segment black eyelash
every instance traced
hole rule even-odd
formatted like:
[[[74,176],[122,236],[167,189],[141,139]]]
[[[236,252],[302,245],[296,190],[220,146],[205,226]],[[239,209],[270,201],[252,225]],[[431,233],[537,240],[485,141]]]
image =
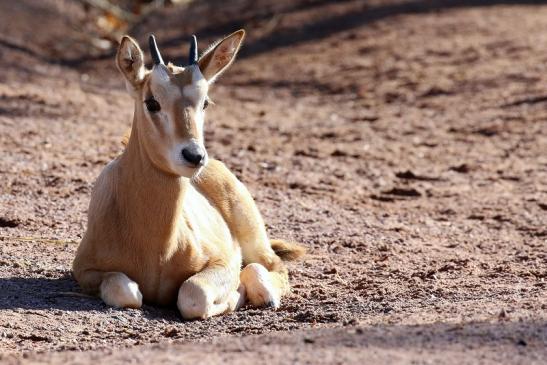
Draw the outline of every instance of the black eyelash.
[[[154,98],[151,98],[144,101],[146,105],[148,111],[153,113],[157,112],[161,110],[161,106],[160,105]]]

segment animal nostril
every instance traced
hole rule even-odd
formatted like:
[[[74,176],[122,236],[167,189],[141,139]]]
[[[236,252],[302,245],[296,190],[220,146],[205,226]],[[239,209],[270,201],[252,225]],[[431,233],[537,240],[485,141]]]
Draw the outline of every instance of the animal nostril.
[[[182,150],[182,155],[185,160],[189,163],[195,166],[199,165],[203,160],[205,154],[203,150],[199,145],[195,144],[191,144],[190,146],[186,147]]]

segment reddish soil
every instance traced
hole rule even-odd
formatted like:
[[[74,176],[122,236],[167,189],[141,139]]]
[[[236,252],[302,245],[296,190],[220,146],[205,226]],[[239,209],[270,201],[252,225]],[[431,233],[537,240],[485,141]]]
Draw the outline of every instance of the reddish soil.
[[[150,31],[155,32],[166,58],[181,62],[185,55],[187,35],[195,31],[203,45],[241,26],[250,34],[239,59],[215,86],[211,95],[216,104],[208,109],[207,144],[210,155],[226,162],[251,189],[267,222],[270,236],[298,240],[310,249],[305,261],[290,263],[293,291],[277,311],[246,308],[232,314],[203,321],[182,321],[176,309],[146,306],[141,310],[113,310],[95,298],[81,296],[69,268],[85,226],[90,189],[101,168],[121,151],[120,138],[131,122],[132,103],[115,68],[112,53],[89,52],[82,40],[87,25],[81,6],[67,0],[0,2],[0,363],[101,363],[181,361],[191,363],[353,363],[357,364],[432,363],[544,364],[547,360],[547,5],[540,1],[260,1],[252,8],[243,0],[218,8],[199,2],[186,8],[161,10],[130,32],[142,43]]]

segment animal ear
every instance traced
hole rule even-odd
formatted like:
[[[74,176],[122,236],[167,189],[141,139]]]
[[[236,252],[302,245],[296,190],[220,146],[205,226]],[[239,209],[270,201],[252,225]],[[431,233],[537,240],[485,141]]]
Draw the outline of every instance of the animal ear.
[[[233,33],[212,45],[201,57],[198,62],[201,72],[208,81],[210,83],[214,82],[216,78],[230,66],[239,50],[245,35],[245,31],[241,29]]]
[[[145,72],[144,65],[144,58],[143,53],[136,41],[128,36],[124,36],[122,39],[117,52],[116,59],[117,67],[124,76],[127,82],[133,89],[143,80]]]

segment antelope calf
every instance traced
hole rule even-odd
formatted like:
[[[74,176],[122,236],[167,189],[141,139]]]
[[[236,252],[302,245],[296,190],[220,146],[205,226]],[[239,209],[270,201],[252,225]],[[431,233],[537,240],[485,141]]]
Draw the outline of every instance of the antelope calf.
[[[208,157],[204,144],[203,127],[209,87],[233,62],[245,35],[242,29],[213,44],[198,60],[196,37],[192,38],[188,65],[181,67],[164,63],[153,36],[149,39],[151,55],[154,62],[152,70],[145,69],[143,53],[136,41],[127,36],[123,37],[116,56],[117,67],[125,78],[127,88],[134,100],[134,116],[131,133],[124,152],[106,166],[96,181],[88,211],[88,228],[79,246],[73,265],[74,276],[83,290],[99,295],[106,304],[117,307],[139,308],[145,302],[162,305],[177,305],[184,319],[204,318],[237,310],[247,299],[254,306],[278,307],[282,296],[289,291],[288,271],[281,259],[295,259],[305,251],[298,245],[268,238],[262,218],[248,190],[223,163]]]

